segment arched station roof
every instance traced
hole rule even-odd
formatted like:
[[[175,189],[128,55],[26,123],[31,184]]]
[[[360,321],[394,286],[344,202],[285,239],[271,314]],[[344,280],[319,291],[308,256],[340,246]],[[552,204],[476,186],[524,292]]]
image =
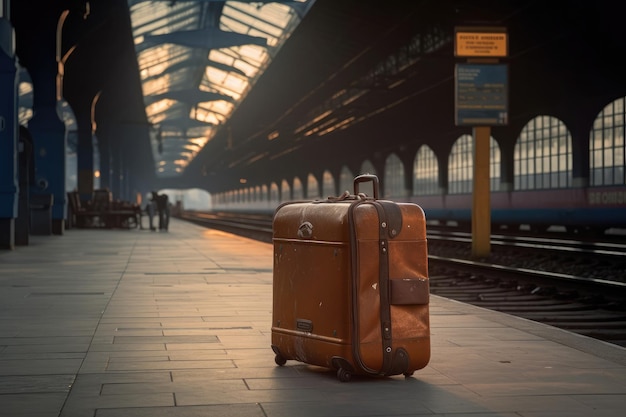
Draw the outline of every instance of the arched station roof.
[[[26,0],[12,3],[18,56],[23,67],[37,65],[42,46],[33,46],[37,30],[56,25],[63,10],[74,10],[65,27],[62,51],[69,54],[64,76],[64,97],[77,114],[85,111],[99,93],[102,102],[95,118],[100,128],[112,120],[121,125],[143,126],[143,134],[122,144],[125,153],[134,155],[133,169],[154,174],[153,183],[164,188],[200,187],[214,193],[234,189],[242,181],[252,183],[319,171],[322,165],[335,170],[372,156],[413,151],[422,143],[428,143],[436,153],[446,154],[458,136],[471,130],[455,124],[454,64],[464,61],[454,56],[454,31],[458,26],[504,27],[508,37],[508,57],[500,60],[508,65],[509,89],[508,125],[494,128],[501,136],[514,138],[527,120],[545,112],[581,124],[589,123],[608,101],[626,95],[626,83],[620,59],[626,50],[626,31],[618,2],[605,0],[540,2],[532,0],[491,1],[487,0],[433,1],[312,0],[296,2],[90,0],[65,0],[57,8]],[[48,19],[44,13],[29,13],[33,7],[55,9]]]

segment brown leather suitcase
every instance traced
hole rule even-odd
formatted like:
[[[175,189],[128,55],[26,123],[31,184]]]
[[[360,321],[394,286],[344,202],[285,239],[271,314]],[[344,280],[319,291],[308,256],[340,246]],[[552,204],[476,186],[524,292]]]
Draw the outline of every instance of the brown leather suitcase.
[[[425,218],[422,209],[414,203],[398,203],[378,199],[378,178],[372,175],[361,175],[354,179],[354,193],[317,201],[283,203],[275,211],[273,222],[274,263],[273,268],[273,316],[271,338],[276,364],[283,365],[289,360],[335,369],[340,381],[349,381],[352,375],[412,375],[414,371],[426,366],[430,358],[428,263]],[[359,183],[373,182],[373,198],[359,192]]]

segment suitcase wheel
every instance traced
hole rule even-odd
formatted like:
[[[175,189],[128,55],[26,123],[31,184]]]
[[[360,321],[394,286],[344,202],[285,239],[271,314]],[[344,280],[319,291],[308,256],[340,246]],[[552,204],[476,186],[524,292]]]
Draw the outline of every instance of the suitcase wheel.
[[[411,377],[414,373],[414,371],[410,371],[412,372],[405,372],[403,375],[408,378],[409,377]]]
[[[286,365],[285,364],[287,360],[281,355],[279,354],[276,354],[275,357],[275,363],[280,366]]]
[[[352,374],[347,370],[343,368],[339,368],[337,371],[337,378],[342,382],[347,382],[351,380]]]

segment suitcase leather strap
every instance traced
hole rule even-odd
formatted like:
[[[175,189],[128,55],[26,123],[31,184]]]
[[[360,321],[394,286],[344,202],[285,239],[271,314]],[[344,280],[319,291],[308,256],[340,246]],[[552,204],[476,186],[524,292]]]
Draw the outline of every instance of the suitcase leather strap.
[[[379,221],[379,276],[380,316],[382,343],[383,363],[380,370],[371,369],[364,364],[361,357],[358,344],[358,312],[358,278],[353,276],[353,327],[354,331],[353,356],[363,370],[372,374],[387,375],[391,374],[393,366],[393,356],[390,299],[389,266],[389,237],[393,238],[398,235],[401,229],[402,219],[400,208],[395,203],[376,200],[362,200],[352,204],[348,212],[352,243],[350,247],[357,248],[356,241],[355,224],[353,216],[354,209],[359,205],[365,203],[372,204],[377,210]],[[352,264],[357,265],[356,249],[352,251]],[[354,267],[353,273],[357,274]]]
[[[378,200],[376,205],[379,215],[381,227],[381,239],[385,235],[392,239],[398,236],[402,228],[402,213],[399,205],[391,201]],[[379,204],[382,208],[382,211],[378,206]]]
[[[392,363],[392,331],[391,320],[389,286],[389,236],[396,237],[400,230],[399,228],[393,228],[393,236],[391,231],[392,227],[390,221],[392,216],[388,216],[387,210],[397,215],[394,208],[396,208],[400,211],[398,206],[391,202],[374,201],[373,204],[378,213],[379,221],[379,283],[380,305],[381,333],[382,337],[383,363],[381,373],[386,375],[391,371]],[[397,227],[397,217],[393,227]],[[400,214],[400,226],[401,224],[401,212]]]

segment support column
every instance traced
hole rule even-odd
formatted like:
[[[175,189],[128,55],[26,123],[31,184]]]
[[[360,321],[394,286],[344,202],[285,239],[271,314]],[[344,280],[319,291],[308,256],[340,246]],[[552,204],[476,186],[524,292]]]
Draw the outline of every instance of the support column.
[[[29,189],[34,176],[33,155],[33,149],[32,138],[27,128],[23,126],[19,126],[19,169],[19,194],[18,215],[15,224],[15,245],[28,245],[30,241],[30,206]]]
[[[17,68],[15,58],[13,28],[7,19],[0,17],[0,92],[0,151],[0,249],[14,249],[15,243],[15,220],[18,210],[18,193],[19,195],[17,172],[17,137]]]
[[[111,151],[110,146],[108,141],[103,141],[101,136],[98,140],[99,158],[100,182],[100,188],[111,188]]]
[[[572,187],[579,188],[583,188],[590,185],[590,133],[593,128],[593,124],[597,115],[597,108],[589,104],[589,108],[583,107],[571,121],[567,121],[572,137]]]
[[[56,52],[56,19],[47,19],[45,27],[37,28],[37,41],[36,50],[32,52],[27,66],[33,85],[33,117],[27,124],[33,140],[33,146],[35,173],[34,184],[31,189],[31,198],[38,194],[52,195],[53,201],[51,212],[51,229],[53,234],[60,235],[64,233],[66,214],[66,188],[65,184],[66,170],[66,157],[67,139],[64,124],[57,112],[57,86],[60,82]]]
[[[94,184],[94,153],[92,132],[91,125],[91,120],[82,118],[77,121],[78,129],[77,158],[77,186],[81,201],[89,200],[93,194]]]
[[[52,219],[52,233],[58,235],[63,234],[66,215],[66,189],[65,184],[67,139],[65,133],[65,126],[58,116],[56,110],[55,81],[54,83],[55,74],[44,74],[40,72],[33,79],[35,97],[41,93],[45,97],[41,100],[34,99],[34,116],[29,123],[29,129],[32,133],[34,145],[35,175],[35,182],[30,194],[53,194]]]
[[[131,201],[131,178],[130,173],[129,164],[125,162],[122,170],[123,174],[122,181],[122,191],[118,198],[123,201]]]
[[[472,258],[479,258],[488,257],[490,254],[490,235],[491,231],[490,200],[490,178],[489,174],[490,166],[490,127],[473,127],[473,134],[474,171],[473,186],[472,227]]]
[[[122,167],[122,163],[121,158],[123,157],[122,153],[118,147],[114,146],[111,150],[113,156],[111,159],[111,178],[110,189],[114,197],[119,196],[121,191]]]

